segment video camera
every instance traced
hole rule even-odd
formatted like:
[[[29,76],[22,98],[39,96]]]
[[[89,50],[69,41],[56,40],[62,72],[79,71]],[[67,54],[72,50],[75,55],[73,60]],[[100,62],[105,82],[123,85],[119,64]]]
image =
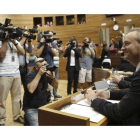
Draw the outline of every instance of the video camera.
[[[36,29],[35,28],[26,30],[27,29],[22,29],[18,27],[13,27],[13,26],[11,23],[10,25],[11,19],[6,18],[5,21],[5,23],[4,24],[0,23],[0,40],[2,41],[8,39],[19,39],[17,38],[22,37],[22,35],[26,37],[27,39],[31,39],[35,40],[36,39],[36,35],[33,35],[33,33],[37,33],[39,31]],[[27,34],[23,33],[23,30],[27,31],[29,34]]]
[[[86,42],[85,40],[83,43],[83,47],[82,45],[83,48],[88,48],[90,41]]]
[[[4,24],[0,23],[0,40],[3,41],[7,39],[15,39],[22,36],[22,30],[20,28],[14,27],[13,26],[11,23],[10,25],[11,19],[7,19],[6,17],[5,22]]]
[[[59,40],[59,38],[57,37],[49,38],[53,36],[50,34],[44,34],[47,32],[44,32],[43,36],[45,39],[45,43],[51,43],[55,40]]]
[[[57,46],[60,47],[61,47],[61,44],[64,43],[60,40],[58,41],[57,42]]]
[[[27,31],[29,34],[22,33],[24,34],[22,35],[28,39],[32,39],[35,40],[36,39],[36,35],[32,35],[35,33],[38,33],[38,30],[34,28],[30,29],[24,31]],[[24,30],[24,29],[23,28],[23,30]]]

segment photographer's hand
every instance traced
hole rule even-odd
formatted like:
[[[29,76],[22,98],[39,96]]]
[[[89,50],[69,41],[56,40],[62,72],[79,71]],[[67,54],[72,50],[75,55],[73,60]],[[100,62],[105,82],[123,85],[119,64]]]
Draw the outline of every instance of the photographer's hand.
[[[43,39],[42,37],[40,41],[41,45],[40,47],[37,51],[36,56],[39,57],[40,57],[40,56],[42,53],[44,49],[45,45],[45,38],[43,36]]]
[[[53,73],[51,71],[47,71],[46,74],[46,76],[48,76],[52,79],[52,83],[51,84],[53,88],[57,89],[58,87],[58,82],[56,78],[54,78]]]
[[[47,70],[46,72],[46,76],[50,77],[51,79],[54,78],[53,73],[50,73],[52,72]]]
[[[15,39],[9,39],[9,41],[10,41],[16,46],[15,44],[17,44]]]
[[[57,50],[52,47],[51,43],[48,43],[49,48],[50,47],[52,55],[55,56],[57,56]]]
[[[24,35],[22,35],[22,39],[20,41],[21,46],[23,46],[23,45],[27,39]],[[28,34],[27,30],[26,32],[25,30],[24,34]]]
[[[14,45],[14,47],[15,45],[17,49],[19,53],[19,54],[24,55],[25,55],[25,51],[18,41],[17,41],[14,39],[9,39]]]
[[[5,56],[7,49],[7,41],[3,41],[2,44],[2,46],[0,50],[0,61],[3,60],[3,59]]]
[[[38,73],[41,77],[46,71],[47,73],[46,69],[46,68],[47,67],[43,66],[39,69]]]
[[[45,42],[45,38],[43,36],[40,41],[40,42],[43,46]]]

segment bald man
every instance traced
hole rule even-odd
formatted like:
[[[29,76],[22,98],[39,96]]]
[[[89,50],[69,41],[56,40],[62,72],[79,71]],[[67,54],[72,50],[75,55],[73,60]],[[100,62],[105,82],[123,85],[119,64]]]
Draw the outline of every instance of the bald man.
[[[46,67],[46,65],[48,65],[44,58],[36,58],[35,62],[35,66],[33,70],[27,74],[26,79],[25,77],[26,85],[25,84],[26,89],[24,94],[23,103],[23,109],[25,113],[25,117],[28,123],[28,125],[35,126],[39,125],[38,120],[38,108],[49,103],[50,99],[50,92],[48,86],[48,84],[52,85],[53,87],[57,89],[58,87],[58,83],[56,79],[53,76],[52,72],[47,70]]]
[[[125,40],[124,40],[122,49],[124,53],[124,59],[128,61],[133,65],[136,67],[136,71],[131,82],[131,85],[129,89],[124,89],[116,91],[115,90],[113,91],[95,90],[89,90],[87,94],[87,98],[90,103],[91,103],[91,107],[92,107],[97,111],[111,119],[115,121],[117,123],[115,124],[124,125],[140,125],[140,28],[139,28],[131,30],[125,37]],[[109,102],[103,99],[120,100],[120,102],[115,104]]]

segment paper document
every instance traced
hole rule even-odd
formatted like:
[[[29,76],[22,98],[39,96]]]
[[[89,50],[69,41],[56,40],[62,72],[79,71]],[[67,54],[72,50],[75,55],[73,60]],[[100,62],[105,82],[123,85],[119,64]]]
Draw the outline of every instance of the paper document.
[[[97,123],[102,120],[105,116],[101,114],[96,111],[91,107],[90,108],[90,104],[87,99],[83,99],[85,100],[80,101],[76,104],[72,104],[68,106],[67,106],[60,110],[61,111],[63,112],[72,114],[81,116],[90,118],[90,121],[93,122]],[[119,101],[111,100],[106,100],[113,103],[119,103]]]
[[[105,116],[97,112],[92,108],[87,106],[84,106],[76,104],[73,104],[71,105],[67,108],[61,110],[59,110],[63,112],[72,114],[81,116],[90,118],[91,123],[92,122],[96,122],[97,123],[105,117]]]
[[[87,106],[90,106],[90,104],[88,100],[86,99],[80,101],[76,104]],[[119,103],[121,101],[111,100],[107,100],[108,102],[115,103]]]

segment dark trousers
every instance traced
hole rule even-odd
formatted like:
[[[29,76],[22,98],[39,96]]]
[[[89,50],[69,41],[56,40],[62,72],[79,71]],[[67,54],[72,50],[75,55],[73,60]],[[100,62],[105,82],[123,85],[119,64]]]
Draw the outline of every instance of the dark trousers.
[[[25,92],[25,83],[26,71],[26,67],[19,67],[21,79],[24,89]],[[27,72],[28,74],[29,70],[27,67]]]
[[[79,75],[79,71],[77,71],[75,70],[75,66],[70,66],[69,70],[68,71],[68,79],[67,92],[68,95],[71,94],[71,90],[73,79],[74,81],[74,86],[73,84],[74,89],[73,93],[76,93],[77,91],[78,81]]]

